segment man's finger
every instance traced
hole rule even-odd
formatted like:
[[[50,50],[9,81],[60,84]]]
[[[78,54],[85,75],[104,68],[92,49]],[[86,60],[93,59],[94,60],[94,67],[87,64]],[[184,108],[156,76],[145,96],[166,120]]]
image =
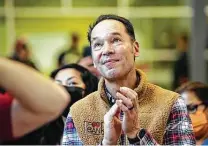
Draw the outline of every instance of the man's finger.
[[[129,88],[125,87],[120,87],[120,92],[123,94],[125,94],[123,95],[131,99],[132,102],[135,110],[137,110],[138,107],[137,106],[138,94],[133,90]]]
[[[130,110],[123,104],[120,104],[119,106],[121,110],[121,111],[126,112]]]
[[[120,92],[125,96],[131,99],[133,99],[137,98],[137,93],[133,90],[129,88],[125,87],[120,87]]]
[[[105,122],[111,122],[112,121],[114,116],[116,116],[116,115],[120,110],[119,106],[116,104],[114,104],[109,111],[105,114],[104,119]]]
[[[133,105],[133,104],[130,98],[125,97],[125,96],[118,92],[117,91],[116,95],[118,99],[122,100],[122,102],[127,108],[131,108]]]

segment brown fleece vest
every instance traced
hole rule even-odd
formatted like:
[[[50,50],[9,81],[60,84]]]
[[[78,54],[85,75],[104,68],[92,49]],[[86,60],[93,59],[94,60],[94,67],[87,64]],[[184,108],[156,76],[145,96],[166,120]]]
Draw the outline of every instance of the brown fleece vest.
[[[140,123],[140,127],[145,129],[149,131],[153,137],[159,144],[163,144],[163,138],[169,115],[172,107],[179,95],[171,91],[166,90],[154,85],[147,82],[145,74],[141,70],[137,70],[140,80],[138,87],[134,89],[138,94],[138,116]],[[91,94],[76,103],[71,107],[70,112],[72,117],[79,136],[85,145],[94,145],[99,143],[103,138],[104,131],[103,122],[105,113],[109,110],[110,107],[108,103],[106,94],[104,90],[104,79],[101,79],[98,86],[98,91]]]

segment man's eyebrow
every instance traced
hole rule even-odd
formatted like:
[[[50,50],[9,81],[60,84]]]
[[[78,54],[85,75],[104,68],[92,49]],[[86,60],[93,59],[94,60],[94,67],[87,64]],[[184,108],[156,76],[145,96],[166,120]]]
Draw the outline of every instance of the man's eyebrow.
[[[93,41],[95,40],[98,39],[98,37],[94,37],[90,40]]]
[[[118,32],[114,32],[110,34],[113,35],[117,35],[121,36],[122,35]]]
[[[122,35],[118,32],[112,32],[114,33],[110,33],[110,35],[117,35],[121,36]],[[97,39],[100,39],[98,37],[94,37],[90,40],[93,41]]]

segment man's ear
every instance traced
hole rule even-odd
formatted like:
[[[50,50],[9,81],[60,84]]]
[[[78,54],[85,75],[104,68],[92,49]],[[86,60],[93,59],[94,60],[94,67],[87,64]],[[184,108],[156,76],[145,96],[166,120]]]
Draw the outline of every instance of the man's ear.
[[[136,40],[133,45],[134,52],[134,56],[137,57],[138,57],[140,53],[139,52],[139,44]]]
[[[94,68],[97,68],[94,62],[93,61]]]
[[[91,55],[94,68],[97,68],[94,62],[93,53],[91,52],[92,54]],[[92,51],[92,50],[91,50]]]
[[[93,60],[93,66],[94,66],[94,68],[97,68],[94,62],[94,60]],[[93,58],[92,58],[93,59]]]

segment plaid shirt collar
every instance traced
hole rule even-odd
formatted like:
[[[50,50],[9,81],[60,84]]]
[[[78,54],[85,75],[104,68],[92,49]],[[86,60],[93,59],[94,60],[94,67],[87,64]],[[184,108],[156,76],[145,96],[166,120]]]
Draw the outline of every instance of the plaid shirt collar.
[[[113,97],[107,89],[107,88],[104,83],[104,90],[107,96],[108,104],[109,102],[110,106],[113,106],[115,103],[116,102],[115,97]]]
[[[115,104],[116,100],[116,98],[111,95],[107,88],[105,84],[104,85],[104,89],[105,93],[107,96],[108,104],[109,102],[110,106],[113,106]],[[140,81],[139,76],[137,72],[136,77],[137,75],[136,87],[139,83],[139,79]]]

